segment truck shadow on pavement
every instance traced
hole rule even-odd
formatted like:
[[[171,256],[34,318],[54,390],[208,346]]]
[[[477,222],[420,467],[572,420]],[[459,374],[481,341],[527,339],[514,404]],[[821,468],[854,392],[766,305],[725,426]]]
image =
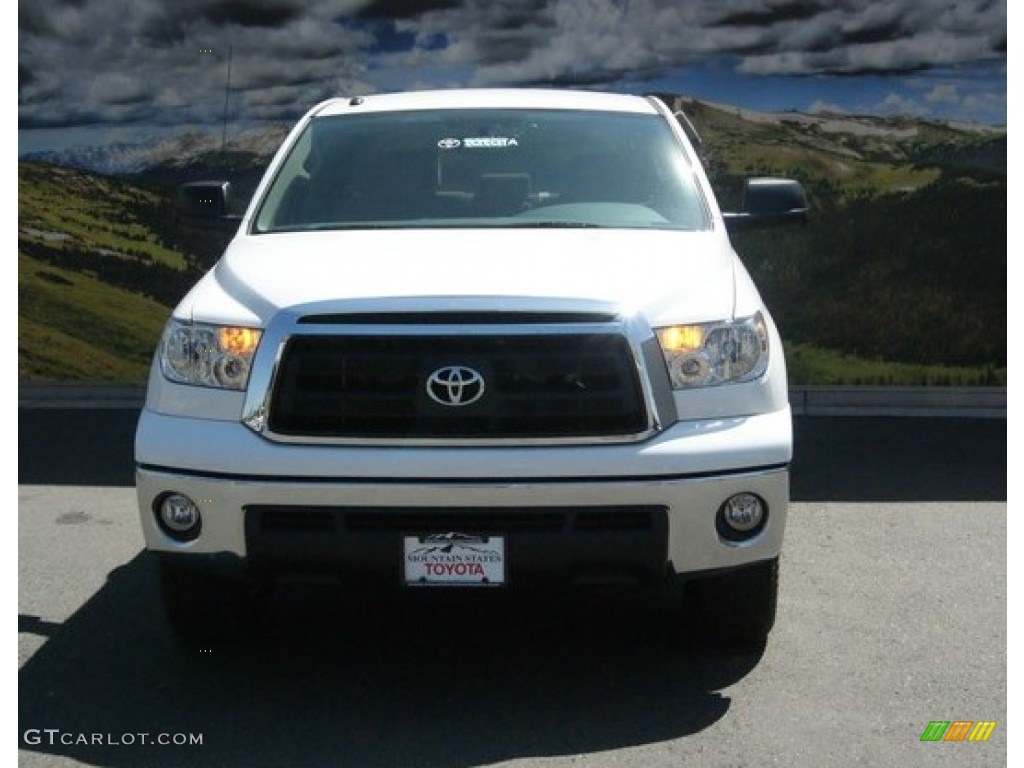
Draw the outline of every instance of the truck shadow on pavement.
[[[243,765],[247,766],[328,765],[450,767],[483,765],[516,758],[582,754],[666,741],[702,731],[726,715],[731,701],[719,691],[749,674],[764,651],[732,656],[686,646],[665,616],[622,604],[498,601],[428,603],[397,612],[393,601],[361,599],[332,590],[329,600],[312,588],[281,591],[269,602],[261,634],[233,646],[187,651],[175,641],[159,607],[156,564],[144,552],[110,574],[106,585],[62,626],[22,615],[19,629],[49,638],[19,672],[19,742],[23,750],[66,756],[94,765],[127,766]],[[202,734],[202,745],[142,745],[139,734]]]

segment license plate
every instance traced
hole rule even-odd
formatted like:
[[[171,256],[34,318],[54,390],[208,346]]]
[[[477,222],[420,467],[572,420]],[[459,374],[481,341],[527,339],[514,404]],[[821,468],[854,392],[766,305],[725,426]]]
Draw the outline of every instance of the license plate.
[[[410,586],[499,586],[505,583],[505,541],[503,536],[467,535],[453,532],[449,533],[404,537],[404,571],[405,583]]]

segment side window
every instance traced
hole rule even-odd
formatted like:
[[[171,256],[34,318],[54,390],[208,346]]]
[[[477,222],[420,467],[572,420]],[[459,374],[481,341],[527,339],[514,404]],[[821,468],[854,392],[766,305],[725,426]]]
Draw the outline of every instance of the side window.
[[[292,149],[262,205],[256,223],[256,230],[263,231],[278,229],[286,229],[290,226],[305,223],[304,213],[308,195],[310,158],[312,143],[312,129],[308,126]]]

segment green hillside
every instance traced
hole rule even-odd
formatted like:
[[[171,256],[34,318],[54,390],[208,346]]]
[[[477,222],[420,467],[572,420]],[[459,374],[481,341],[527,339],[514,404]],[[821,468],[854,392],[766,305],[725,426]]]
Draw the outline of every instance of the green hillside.
[[[945,173],[1006,177],[1006,130],[983,127],[959,128],[915,118],[888,118],[829,115],[805,115],[797,113],[762,114],[665,95],[665,100],[674,108],[684,110],[703,140],[705,160],[716,183],[722,185],[746,176],[785,173],[813,186],[825,185],[841,199],[859,195],[912,192],[938,180]]]
[[[98,253],[166,265],[178,270],[186,266],[182,255],[162,244],[148,225],[148,221],[169,214],[168,201],[148,190],[118,180],[60,166],[19,163],[19,234],[28,241],[43,243],[53,247],[76,247]]]
[[[162,327],[172,307],[198,275],[181,253],[162,243],[151,224],[167,217],[167,201],[141,188],[117,180],[65,168],[21,163],[19,167],[18,327],[20,380],[54,381],[71,380],[143,382]]]
[[[1006,132],[987,128],[965,129],[917,119],[758,114],[679,99],[672,105],[685,111],[700,134],[709,175],[724,208],[739,208],[743,178],[759,175],[789,176],[803,181],[813,209],[808,226],[735,236],[733,241],[773,313],[792,352],[790,366],[794,383],[1006,384],[1006,287],[1007,225]]]

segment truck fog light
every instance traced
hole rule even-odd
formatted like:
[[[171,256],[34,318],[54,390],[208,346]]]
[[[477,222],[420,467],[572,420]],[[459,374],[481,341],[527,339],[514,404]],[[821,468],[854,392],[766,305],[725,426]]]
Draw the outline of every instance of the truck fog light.
[[[728,498],[721,506],[716,517],[716,526],[720,535],[729,541],[738,542],[752,538],[763,530],[767,517],[767,506],[761,498],[754,494],[745,492],[736,494]]]
[[[181,541],[189,541],[195,539],[199,534],[201,526],[201,517],[199,508],[191,499],[181,493],[168,493],[157,501],[157,518],[161,528],[171,537]]]

